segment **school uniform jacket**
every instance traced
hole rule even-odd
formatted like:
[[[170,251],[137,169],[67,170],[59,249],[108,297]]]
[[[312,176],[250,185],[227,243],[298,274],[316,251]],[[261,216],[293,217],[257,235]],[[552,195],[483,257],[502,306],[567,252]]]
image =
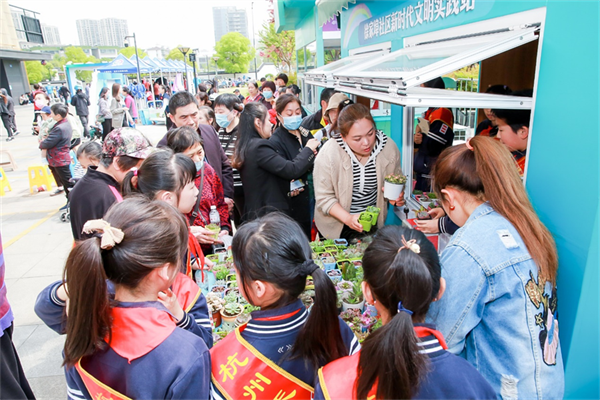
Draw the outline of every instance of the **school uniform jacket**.
[[[158,302],[141,302],[139,303],[117,303],[113,311],[114,323],[121,326],[120,330],[113,329],[113,343],[104,351],[99,351],[80,360],[81,367],[95,379],[126,396],[135,399],[209,399],[210,354],[203,340],[190,332],[177,328],[170,318],[163,317],[169,312]],[[63,333],[66,321],[63,315],[65,304],[56,297],[56,289],[60,282],[48,286],[39,296],[36,305],[36,313],[53,329]],[[65,368],[68,400],[96,399],[98,393],[89,393],[76,367]],[[129,319],[134,312],[137,318]],[[125,316],[120,318],[115,318],[119,315]]]
[[[414,399],[496,399],[496,394],[492,387],[478,371],[465,360],[445,350],[438,338],[432,334],[420,337],[418,344],[420,353],[427,355],[429,363],[428,370],[422,382]],[[357,377],[356,368],[361,353],[334,361],[319,372],[319,382],[315,391],[315,400],[330,399],[340,399],[333,393],[336,388],[348,392],[353,386]],[[328,376],[324,371],[333,363],[338,371],[348,371],[338,379],[329,379],[323,388],[323,376]],[[421,324],[415,324],[415,327],[423,327],[435,329],[433,325]],[[351,372],[347,369],[351,366],[355,369]],[[330,388],[330,384],[338,387]],[[328,394],[327,387],[331,390]]]
[[[252,312],[251,318],[241,335],[246,341],[262,354],[281,368],[312,387],[316,384],[317,371],[306,363],[303,359],[298,358],[291,360],[285,359],[292,348],[300,330],[306,322],[308,315],[308,311],[300,299],[291,304],[277,309]],[[347,325],[339,318],[340,328],[344,344],[349,354],[353,354],[360,350],[360,343]],[[212,395],[215,400],[226,399],[212,384]],[[219,351],[217,346],[211,351]]]

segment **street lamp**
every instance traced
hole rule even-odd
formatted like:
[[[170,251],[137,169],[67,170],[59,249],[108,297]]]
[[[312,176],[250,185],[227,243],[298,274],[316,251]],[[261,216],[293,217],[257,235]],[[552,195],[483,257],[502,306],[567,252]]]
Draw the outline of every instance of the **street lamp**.
[[[253,7],[254,3],[254,0],[251,4],[252,18],[252,30],[254,53],[254,57],[255,77],[255,81],[258,81],[257,71],[256,58],[256,54],[255,35],[255,26],[254,11]]]
[[[129,46],[129,39],[133,37],[134,43],[136,57],[137,71],[138,84],[141,84],[140,68],[139,63],[139,57],[135,33],[134,32],[132,36],[127,36],[123,39],[125,40],[124,46],[127,47]]]
[[[194,81],[194,89],[196,95],[198,91],[197,83],[196,68],[196,56],[195,52],[193,52],[189,54],[189,60],[191,61],[193,65]],[[197,50],[198,49],[194,50],[197,51]]]
[[[188,47],[179,47],[178,50],[182,52],[184,59],[185,75],[185,79],[184,86],[187,91],[189,91],[188,89],[187,74],[187,70],[186,55],[190,50],[190,48]]]

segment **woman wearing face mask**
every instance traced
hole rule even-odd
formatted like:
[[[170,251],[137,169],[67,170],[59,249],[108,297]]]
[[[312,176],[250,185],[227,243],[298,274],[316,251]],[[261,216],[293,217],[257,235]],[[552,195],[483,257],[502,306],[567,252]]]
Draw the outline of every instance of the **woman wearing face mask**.
[[[363,227],[358,221],[359,216],[369,206],[375,206],[381,209],[377,224],[380,228],[386,220],[388,207],[382,191],[385,175],[401,173],[399,150],[393,141],[378,130],[368,108],[361,104],[346,105],[347,101],[340,103],[337,123],[333,130],[339,129],[340,136],[325,143],[315,163],[315,195],[316,199],[315,222],[321,234],[329,239],[340,238],[351,239],[363,236]],[[399,198],[389,203],[400,206],[404,204],[403,192]]]
[[[260,92],[258,84],[254,81],[250,81],[247,85],[248,90],[249,94],[244,101],[244,104],[247,104],[251,102],[262,102],[265,100],[264,96]]]
[[[301,111],[302,109],[300,101],[297,97],[291,94],[284,94],[279,96],[276,105],[277,117],[279,125],[271,137],[270,141],[281,156],[290,161],[294,159],[297,155],[307,144],[309,140],[315,140],[310,132],[304,128],[300,126],[302,119]],[[312,186],[312,164],[307,172],[293,180],[289,185],[298,185],[298,194],[289,198],[290,210],[293,217],[300,225],[309,239],[311,236],[311,230],[312,220],[310,206],[311,199],[314,197]]]
[[[276,90],[276,87],[274,83],[270,81],[264,81],[261,88],[262,95],[265,99],[261,101],[269,111],[271,109],[274,107],[275,101],[274,94]]]
[[[202,139],[192,127],[180,127],[169,132],[167,136],[167,146],[176,153],[181,153],[192,159],[196,166],[197,173],[195,179],[196,186],[200,192],[198,199],[191,211],[186,214],[192,227],[192,231],[201,244],[204,254],[212,253],[212,244],[216,243],[212,232],[203,228],[210,223],[210,208],[214,205],[219,213],[221,226],[220,236],[228,235],[231,230],[228,207],[225,201],[222,183],[213,168],[206,162]]]
[[[217,125],[219,126],[218,133],[219,139],[224,152],[230,160],[232,159],[238,137],[239,115],[243,111],[244,106],[236,95],[229,93],[218,95],[215,101],[214,109]],[[234,191],[233,202],[235,206],[233,210],[233,216],[236,226],[239,226],[243,212],[244,202],[244,194],[241,179],[238,171],[234,167],[233,171]]]
[[[295,219],[290,207],[289,196],[298,195],[297,191],[290,192],[290,181],[298,178],[304,175],[312,165],[319,142],[313,139],[308,140],[303,148],[291,161],[281,156],[270,139],[272,126],[269,120],[267,109],[260,103],[248,103],[240,118],[240,135],[234,156],[233,164],[240,172],[245,194],[245,207],[242,222],[252,220],[270,212],[278,210],[283,212]]]

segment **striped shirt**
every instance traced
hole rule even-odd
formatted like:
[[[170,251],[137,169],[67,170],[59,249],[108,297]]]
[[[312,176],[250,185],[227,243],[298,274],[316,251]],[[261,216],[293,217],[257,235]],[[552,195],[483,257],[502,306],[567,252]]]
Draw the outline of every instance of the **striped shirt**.
[[[375,146],[371,153],[367,162],[365,165],[359,162],[352,150],[348,147],[340,136],[335,139],[340,146],[347,152],[351,159],[353,172],[353,186],[351,207],[349,212],[352,214],[358,214],[366,211],[367,207],[376,205],[378,192],[377,181],[376,158],[377,156],[385,146],[387,142],[387,137],[381,131],[377,131]]]
[[[230,132],[227,132],[225,128],[219,128],[218,134],[219,140],[224,151],[231,162],[234,155],[235,147],[237,140],[239,124]],[[233,167],[233,175],[234,187],[241,187],[242,185],[241,177],[239,171]]]

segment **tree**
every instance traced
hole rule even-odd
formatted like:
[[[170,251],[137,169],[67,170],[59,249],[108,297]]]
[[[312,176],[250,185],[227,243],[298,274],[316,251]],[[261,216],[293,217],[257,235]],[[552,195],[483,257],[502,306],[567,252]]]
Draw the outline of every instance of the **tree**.
[[[86,55],[82,48],[73,46],[70,46],[64,49],[65,57],[60,57],[56,60],[59,62],[64,61],[63,67],[67,62],[71,62],[74,64],[83,64],[88,62],[97,63],[98,61],[95,57]],[[90,71],[76,71],[75,75],[77,79],[83,82],[91,82],[92,72]]]
[[[42,81],[52,79],[52,72],[50,68],[46,65],[42,65],[40,61],[26,61],[25,64],[26,69],[28,78],[30,84],[38,83]]]
[[[247,73],[250,61],[252,60],[255,52],[254,48],[251,47],[249,39],[237,32],[231,32],[224,35],[215,46],[216,54],[212,57],[218,57],[217,65],[228,73],[233,73],[235,78],[235,73]]]
[[[179,45],[175,48],[173,48],[165,58],[168,60],[175,60],[184,61],[183,53],[178,48],[183,46]],[[190,53],[189,52],[186,54],[186,58],[185,62],[190,66],[193,65],[189,62],[188,58]]]
[[[126,58],[130,59],[135,53],[135,47],[134,47],[128,46],[130,47],[122,48],[119,52],[119,53],[124,55]],[[149,55],[142,49],[138,48],[137,53],[138,56],[141,60]]]
[[[261,52],[258,54],[262,57],[265,57],[274,63],[278,70],[286,70],[291,73],[293,70],[293,61],[295,57],[295,35],[294,31],[284,31],[278,34],[275,29],[274,23],[263,24],[263,28],[259,33],[259,42],[261,45]]]

